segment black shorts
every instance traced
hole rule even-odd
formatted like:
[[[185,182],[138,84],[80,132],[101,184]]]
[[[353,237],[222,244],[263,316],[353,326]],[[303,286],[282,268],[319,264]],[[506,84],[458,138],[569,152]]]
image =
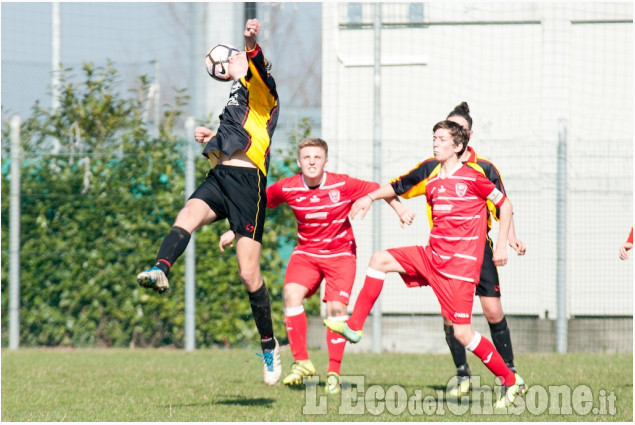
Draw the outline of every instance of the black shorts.
[[[492,243],[491,239],[487,236],[482,267],[481,271],[479,284],[477,285],[475,293],[479,296],[490,297],[501,297],[499,278],[496,266],[494,265]]]
[[[266,195],[267,178],[258,168],[225,166],[220,164],[210,170],[206,178],[193,193],[189,198],[203,200],[218,216],[217,220],[228,218],[230,224],[230,228],[234,233],[243,235],[262,243],[263,230],[265,219],[265,211],[267,202]]]

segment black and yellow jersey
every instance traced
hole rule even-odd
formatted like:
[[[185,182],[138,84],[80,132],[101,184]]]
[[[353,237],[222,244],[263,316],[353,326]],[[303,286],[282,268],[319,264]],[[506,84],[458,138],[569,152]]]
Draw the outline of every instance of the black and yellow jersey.
[[[242,150],[253,163],[266,175],[268,170],[271,139],[275,130],[279,113],[278,96],[274,79],[269,73],[260,46],[256,45],[253,51],[247,53],[249,67],[246,75],[232,84],[229,100],[219,117],[220,123],[217,133],[207,144],[202,154],[209,158],[212,169],[216,164],[219,151],[227,155],[231,155],[238,150]]]
[[[390,181],[391,184],[396,194],[406,199],[426,194],[426,182],[432,177],[436,176],[439,172],[441,168],[441,164],[435,158],[428,158],[407,173]],[[478,156],[471,147],[467,147],[470,155],[466,165],[481,173],[492,182],[500,192],[506,195],[501,175],[492,162],[479,155]],[[499,209],[493,203],[488,200],[487,205],[490,212],[498,222],[499,219]],[[431,206],[428,204],[427,209],[430,226],[432,226]],[[488,228],[491,228],[491,220],[488,215]]]

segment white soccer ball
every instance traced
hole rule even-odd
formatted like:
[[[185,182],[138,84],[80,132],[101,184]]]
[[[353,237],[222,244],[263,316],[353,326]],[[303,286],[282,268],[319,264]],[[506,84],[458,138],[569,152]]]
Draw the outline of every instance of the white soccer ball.
[[[224,44],[219,44],[210,49],[205,58],[205,66],[208,73],[211,77],[219,81],[229,81],[230,79],[228,67],[229,58],[238,53],[238,49],[232,46]]]

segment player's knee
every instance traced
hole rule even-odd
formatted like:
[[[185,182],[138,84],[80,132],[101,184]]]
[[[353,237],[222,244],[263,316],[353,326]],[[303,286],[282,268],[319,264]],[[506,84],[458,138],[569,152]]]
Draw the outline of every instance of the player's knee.
[[[387,251],[377,251],[372,254],[369,264],[370,267],[376,270],[380,271],[384,271],[392,258]]]
[[[469,327],[468,328],[460,326],[453,326],[453,330],[455,339],[464,346],[467,346],[471,341],[473,337],[473,333]]]
[[[199,200],[189,200],[180,211],[175,221],[174,226],[180,227],[191,233],[204,224],[211,222],[215,218],[215,214],[206,204]]]
[[[293,307],[302,305],[302,302],[304,298],[304,294],[302,293],[301,288],[296,288],[300,285],[295,285],[285,285],[283,288],[283,303],[285,307]]]
[[[499,299],[495,298],[496,301],[487,300],[489,301],[482,304],[483,313],[488,323],[499,323],[504,317],[504,313]]]
[[[329,308],[327,308],[327,314],[329,317],[333,317],[344,316],[346,313],[346,309],[345,307],[337,306],[332,306]]]
[[[256,290],[260,287],[262,283],[262,279],[259,270],[247,269],[249,270],[240,270],[240,277],[244,285],[248,291],[252,292]]]

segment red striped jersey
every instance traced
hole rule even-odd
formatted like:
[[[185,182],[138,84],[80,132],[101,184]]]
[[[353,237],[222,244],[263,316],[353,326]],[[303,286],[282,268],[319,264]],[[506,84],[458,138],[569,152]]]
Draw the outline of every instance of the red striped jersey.
[[[356,245],[352,227],[348,217],[353,202],[378,188],[378,183],[361,180],[343,174],[329,173],[325,172],[319,187],[311,190],[304,181],[302,174],[298,174],[278,181],[267,188],[267,207],[273,208],[285,202],[290,206],[296,217],[298,229],[298,243],[293,252],[314,256],[323,256],[356,255]]]
[[[448,278],[478,283],[482,264],[487,233],[487,199],[499,208],[505,200],[505,195],[497,189],[495,185],[477,171],[465,164],[458,164],[454,172],[443,180],[437,175],[428,179],[425,185],[426,198],[431,208],[433,225],[430,231],[429,245],[425,247],[425,252],[434,268],[442,275]]]
[[[425,186],[427,179],[436,176],[441,168],[441,164],[434,158],[428,158],[414,168],[418,171],[414,173],[414,169],[404,176],[397,177],[390,182],[397,193],[402,193],[401,196],[406,199],[425,194]],[[466,163],[489,179],[496,187],[500,191],[507,197],[501,174],[492,162],[476,153],[472,148],[468,146],[468,151],[470,155]],[[499,213],[498,209],[490,202],[488,202],[488,208],[493,217],[498,220]],[[428,206],[428,216],[430,223],[432,227],[432,216],[430,208]],[[488,228],[491,228],[491,221],[488,215]],[[407,175],[409,180],[403,180]]]

